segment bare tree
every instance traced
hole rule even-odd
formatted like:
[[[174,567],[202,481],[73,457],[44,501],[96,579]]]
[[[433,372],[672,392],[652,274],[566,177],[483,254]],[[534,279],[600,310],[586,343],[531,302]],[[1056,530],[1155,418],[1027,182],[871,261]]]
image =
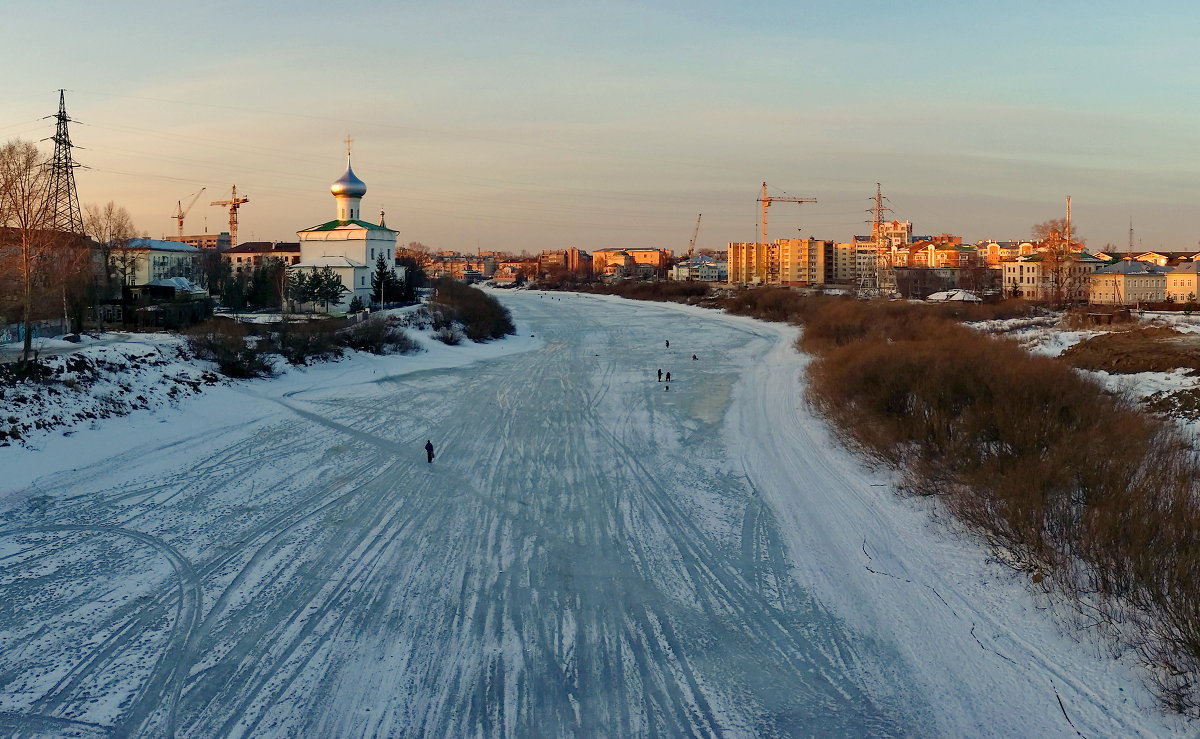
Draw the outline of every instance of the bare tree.
[[[44,298],[44,292],[36,288],[48,286],[54,234],[49,229],[51,217],[45,193],[49,173],[44,158],[33,143],[14,139],[0,148],[0,226],[5,227],[4,269],[17,285],[16,293],[24,335],[21,363],[33,360],[32,341],[32,325],[35,315],[45,305],[39,305],[37,299]]]
[[[118,275],[118,266],[115,261],[128,250],[129,242],[137,235],[129,213],[125,208],[110,201],[102,207],[94,204],[87,204],[84,209],[84,219],[85,229],[97,244],[99,277],[97,282],[100,299],[109,299],[113,297],[114,278]]]
[[[1084,247],[1084,241],[1075,237],[1075,225],[1071,224],[1069,234],[1067,219],[1061,218],[1047,220],[1032,227],[1031,234],[1036,241],[1040,242],[1037,248],[1041,263],[1041,280],[1050,289],[1052,305],[1059,306],[1075,297],[1087,276],[1079,259]]]

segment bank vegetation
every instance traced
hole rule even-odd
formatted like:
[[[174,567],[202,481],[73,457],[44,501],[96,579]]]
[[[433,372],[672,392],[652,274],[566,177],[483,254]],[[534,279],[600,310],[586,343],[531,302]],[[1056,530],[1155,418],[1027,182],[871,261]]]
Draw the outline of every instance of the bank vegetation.
[[[1200,715],[1200,467],[1193,442],[1174,423],[1148,414],[1059,359],[1031,355],[1015,343],[973,330],[960,321],[1020,317],[1032,309],[1026,304],[927,306],[890,302],[805,297],[788,290],[764,289],[744,292],[724,304],[730,312],[803,325],[799,347],[815,358],[809,366],[808,399],[857,449],[897,471],[907,492],[938,497],[949,511],[982,535],[1005,562],[1019,569],[1070,617],[1073,627],[1097,631],[1107,644],[1134,651],[1166,707],[1194,717]]]

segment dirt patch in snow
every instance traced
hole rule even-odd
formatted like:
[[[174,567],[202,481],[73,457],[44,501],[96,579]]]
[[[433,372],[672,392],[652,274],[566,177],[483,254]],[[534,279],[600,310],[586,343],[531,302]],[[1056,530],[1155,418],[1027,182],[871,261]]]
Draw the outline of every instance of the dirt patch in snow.
[[[1200,372],[1200,335],[1182,333],[1168,326],[1102,334],[1083,341],[1065,350],[1061,356],[1063,360],[1080,369],[1104,371],[1115,374],[1128,374],[1144,372],[1167,372],[1178,369],[1187,369],[1195,373]]]

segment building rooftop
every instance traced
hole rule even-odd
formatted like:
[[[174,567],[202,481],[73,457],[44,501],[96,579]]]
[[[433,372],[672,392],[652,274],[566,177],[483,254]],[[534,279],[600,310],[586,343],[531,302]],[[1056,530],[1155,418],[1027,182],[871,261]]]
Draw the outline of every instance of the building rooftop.
[[[267,253],[271,252],[296,253],[300,252],[300,246],[299,242],[282,242],[252,241],[243,243],[226,251],[225,253]]]
[[[357,219],[344,221],[340,220],[334,220],[299,231],[298,233],[319,232],[323,232],[339,230],[345,230],[366,229],[372,231],[381,231],[391,233],[398,233],[398,232],[378,224],[374,224]]]
[[[1153,275],[1164,274],[1171,270],[1167,268],[1161,267],[1155,264],[1129,259],[1123,259],[1119,261],[1096,270],[1095,274]]]
[[[180,242],[143,238],[134,238],[129,241],[129,248],[134,249],[146,249],[154,251],[170,251],[175,252],[198,253],[201,251],[198,247],[188,244]]]

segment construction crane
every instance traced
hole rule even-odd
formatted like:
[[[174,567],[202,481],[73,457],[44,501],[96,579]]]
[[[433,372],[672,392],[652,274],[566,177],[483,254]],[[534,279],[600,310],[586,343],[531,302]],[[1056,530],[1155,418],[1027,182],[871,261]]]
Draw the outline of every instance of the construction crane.
[[[177,236],[179,241],[182,241],[184,236],[184,221],[186,216],[206,188],[204,186],[192,196],[186,208],[182,206],[182,201],[177,201],[177,208],[172,217],[177,220]]]
[[[693,233],[689,243],[688,256],[689,261],[692,259],[694,250],[698,235],[702,214],[698,214],[697,219]]]
[[[232,248],[238,245],[237,239],[238,209],[241,205],[249,202],[249,199],[244,197],[238,198],[236,185],[232,185],[232,197],[228,200],[212,201],[211,206],[228,206],[230,215],[229,221],[230,241],[230,247]]]
[[[765,247],[767,243],[767,236],[768,208],[774,202],[811,203],[817,203],[816,198],[799,198],[789,197],[769,196],[767,192],[767,182],[762,182],[762,195],[758,200],[762,205],[761,225],[762,229],[762,243]]]

